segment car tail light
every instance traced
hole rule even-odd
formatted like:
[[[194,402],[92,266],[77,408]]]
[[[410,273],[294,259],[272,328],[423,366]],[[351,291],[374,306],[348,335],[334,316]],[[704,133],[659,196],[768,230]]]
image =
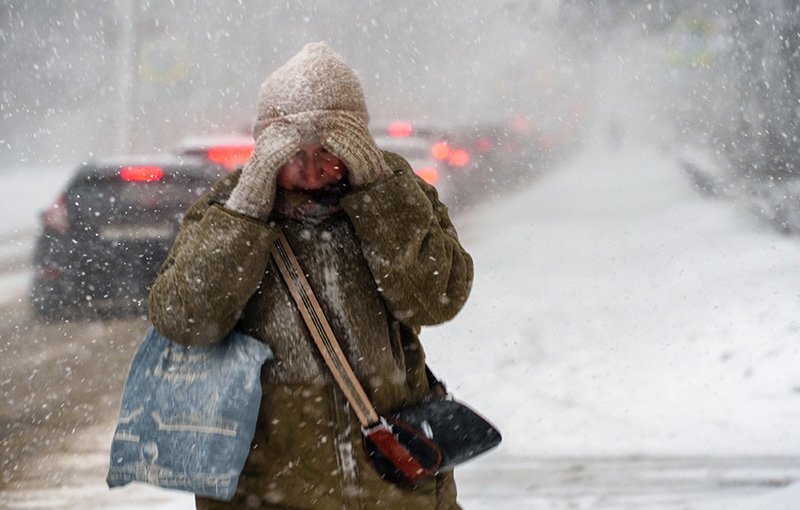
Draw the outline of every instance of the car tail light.
[[[253,153],[254,146],[250,145],[244,145],[240,146],[220,146],[210,148],[207,152],[207,159],[223,167],[228,170],[233,170],[246,163]]]
[[[447,160],[450,165],[457,167],[465,167],[469,163],[470,159],[469,153],[463,149],[452,149],[449,153]]]
[[[394,137],[402,138],[411,136],[413,132],[413,128],[411,123],[403,121],[399,121],[393,123],[388,126],[388,132],[389,136]]]
[[[525,136],[530,136],[535,131],[533,122],[529,119],[523,116],[516,116],[509,121],[509,127],[512,132],[518,135]]]
[[[558,144],[558,135],[554,134],[546,133],[540,133],[537,139],[537,142],[544,150],[556,148],[554,147]]]
[[[53,281],[62,278],[63,274],[63,270],[55,265],[47,265],[38,268],[36,273],[37,279],[45,281]]]
[[[161,167],[153,166],[126,166],[121,169],[120,174],[121,178],[125,181],[136,182],[149,182],[161,180],[163,177],[163,170]]]
[[[490,152],[492,150],[493,146],[492,140],[486,137],[480,137],[475,141],[474,145],[475,149],[478,153],[483,154]]]
[[[415,170],[415,173],[427,183],[433,185],[434,185],[439,181],[440,175],[438,169],[432,166],[428,166]]]
[[[61,233],[65,233],[69,230],[70,224],[66,206],[66,194],[62,194],[41,214],[42,225],[46,231]]]
[[[439,141],[432,146],[431,150],[431,154],[434,159],[441,161],[445,160],[448,158],[450,151],[450,147],[448,143],[444,141]]]

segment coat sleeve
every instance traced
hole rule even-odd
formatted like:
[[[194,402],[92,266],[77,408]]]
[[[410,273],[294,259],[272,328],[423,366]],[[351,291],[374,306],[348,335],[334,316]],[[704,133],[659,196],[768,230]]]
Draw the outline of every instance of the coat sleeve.
[[[238,173],[225,178],[191,207],[183,219],[179,233],[149,294],[148,308],[150,320],[158,331],[174,341],[189,345],[208,345],[223,338],[233,329],[245,305],[257,289],[269,263],[270,251],[275,235],[272,227],[260,221],[229,211],[221,205],[237,181]]]
[[[460,243],[445,206],[439,201],[435,189],[417,178],[406,161],[396,154],[384,153],[386,160],[395,171],[395,176],[347,196],[342,203],[353,224],[362,246],[362,250],[380,291],[392,314],[400,321],[412,327],[442,323],[454,317],[464,304],[470,292],[473,276],[473,260]]]

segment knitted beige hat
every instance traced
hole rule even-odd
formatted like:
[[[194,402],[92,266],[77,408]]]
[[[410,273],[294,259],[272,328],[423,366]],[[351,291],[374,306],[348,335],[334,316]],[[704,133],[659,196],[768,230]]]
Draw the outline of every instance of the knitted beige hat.
[[[257,140],[266,127],[277,122],[286,122],[294,126],[300,134],[302,143],[319,142],[344,161],[350,171],[351,182],[358,186],[383,175],[392,175],[367,128],[369,118],[364,95],[359,79],[343,58],[324,43],[309,43],[298,53],[269,76],[260,87],[257,118],[252,133]],[[267,148],[269,144],[260,144]]]
[[[341,56],[336,53],[323,43],[310,43],[286,63],[271,74],[262,84],[260,88],[258,106],[258,115],[254,128],[254,139],[269,124],[282,117],[325,111],[332,112],[350,112],[361,118],[366,124],[369,120],[364,95],[358,78]]]

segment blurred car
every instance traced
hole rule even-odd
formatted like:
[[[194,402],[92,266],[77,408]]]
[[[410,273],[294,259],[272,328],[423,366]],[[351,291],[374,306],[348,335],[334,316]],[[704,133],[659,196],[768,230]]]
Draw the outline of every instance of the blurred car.
[[[250,136],[232,134],[228,135],[208,135],[187,137],[180,142],[175,149],[177,155],[201,157],[229,171],[235,170],[244,164],[251,157],[254,147],[254,140]]]
[[[552,122],[553,126],[546,128],[543,120],[538,123],[525,116],[517,115],[492,121],[485,120],[451,128],[450,132],[433,146],[433,155],[450,178],[454,203],[464,208],[485,200],[494,200],[512,191],[527,186],[553,165],[558,158],[574,145],[582,112],[577,107],[570,115]]]
[[[451,199],[449,178],[433,155],[432,150],[434,144],[430,134],[414,128],[412,124],[407,122],[395,122],[383,127],[373,127],[371,131],[378,147],[385,150],[399,154],[407,160],[416,174],[426,182],[436,188],[442,201],[446,203]]]
[[[36,243],[33,260],[33,278],[30,297],[34,313],[44,319],[80,316],[95,312],[114,311],[138,311],[143,309],[150,286],[177,233],[179,220],[190,205],[202,195],[224,172],[223,168],[201,159],[156,156],[152,157],[125,157],[88,162],[79,166],[52,205],[41,214],[41,233]]]

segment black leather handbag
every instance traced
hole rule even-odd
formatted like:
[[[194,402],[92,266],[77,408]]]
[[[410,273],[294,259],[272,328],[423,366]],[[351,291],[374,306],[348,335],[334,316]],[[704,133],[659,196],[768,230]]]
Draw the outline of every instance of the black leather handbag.
[[[432,395],[420,403],[396,411],[388,416],[380,416],[371,403],[342,351],[318,302],[284,235],[280,234],[271,253],[323,358],[361,423],[365,448],[379,474],[387,480],[398,483],[412,483],[450,469],[499,445],[501,438],[499,431],[484,418],[467,406],[451,398],[444,387],[426,367]]]
[[[383,419],[376,426],[364,429],[364,440],[367,451],[377,471],[385,478],[395,482],[411,482],[446,471],[499,445],[501,438],[499,431],[481,416],[465,404],[448,398],[431,400],[405,408]]]

